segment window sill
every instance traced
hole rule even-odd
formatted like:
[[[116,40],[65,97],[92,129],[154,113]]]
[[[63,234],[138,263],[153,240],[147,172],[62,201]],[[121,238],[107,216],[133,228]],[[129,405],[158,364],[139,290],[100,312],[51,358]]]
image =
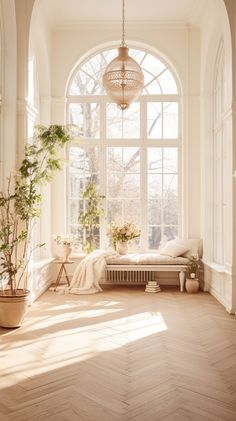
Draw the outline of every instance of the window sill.
[[[218,264],[214,262],[209,262],[202,260],[202,261],[204,265],[218,273],[221,273],[231,275],[231,271],[226,269],[226,267],[224,265]]]

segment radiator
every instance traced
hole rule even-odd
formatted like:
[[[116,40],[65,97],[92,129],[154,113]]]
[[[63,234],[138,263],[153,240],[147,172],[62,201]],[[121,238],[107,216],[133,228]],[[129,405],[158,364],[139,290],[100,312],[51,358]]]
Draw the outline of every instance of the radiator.
[[[123,270],[108,270],[107,269],[106,274],[105,282],[108,283],[113,284],[111,283],[122,284],[132,283],[135,284],[146,284],[147,282],[155,279],[155,273],[151,271]]]

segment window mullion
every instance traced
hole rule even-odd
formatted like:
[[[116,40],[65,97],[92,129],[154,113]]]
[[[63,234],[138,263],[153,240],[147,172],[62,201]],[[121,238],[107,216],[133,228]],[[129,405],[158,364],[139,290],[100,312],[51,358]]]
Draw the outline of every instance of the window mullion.
[[[148,193],[147,189],[148,183],[148,177],[147,154],[147,147],[140,147],[140,195],[141,217],[141,238],[140,240],[141,244],[140,244],[142,249],[148,249]]]
[[[161,240],[160,244],[161,246],[163,245],[164,235],[164,169],[163,165],[164,159],[164,148],[161,148],[161,158],[162,156],[161,167],[162,169],[161,174],[162,178],[161,179],[161,215]]]
[[[107,245],[107,239],[106,235],[107,229],[107,217],[106,219],[107,213],[107,176],[106,178],[107,170],[107,156],[105,144],[106,144],[106,103],[103,97],[103,101],[101,102],[100,117],[100,136],[99,157],[99,163],[100,185],[100,190],[101,194],[105,196],[104,204],[105,216],[102,221],[100,228],[100,246],[105,249]]]

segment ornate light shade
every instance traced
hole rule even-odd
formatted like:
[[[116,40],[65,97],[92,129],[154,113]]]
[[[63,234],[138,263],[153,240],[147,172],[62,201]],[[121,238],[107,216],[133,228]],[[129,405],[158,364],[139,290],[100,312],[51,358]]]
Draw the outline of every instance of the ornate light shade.
[[[128,55],[129,50],[127,46],[123,46],[121,45],[118,50],[118,56],[109,63],[107,67],[103,76],[103,85],[106,92],[110,99],[118,105],[118,107],[124,110],[134,101],[140,96],[143,87],[144,81],[143,74],[140,67],[135,60]]]
[[[122,19],[122,41],[120,46],[118,49],[118,56],[111,61],[106,68],[103,77],[103,85],[106,92],[110,99],[117,104],[120,109],[125,110],[134,101],[140,96],[144,83],[144,77],[141,68],[135,60],[129,56],[128,52],[129,50],[124,40],[124,0],[123,0]]]

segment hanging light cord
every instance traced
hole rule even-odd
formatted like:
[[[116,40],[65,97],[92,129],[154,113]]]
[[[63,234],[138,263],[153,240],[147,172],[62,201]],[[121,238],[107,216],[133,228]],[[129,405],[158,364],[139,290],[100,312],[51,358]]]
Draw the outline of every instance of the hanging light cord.
[[[121,45],[124,46],[126,46],[125,39],[125,0],[122,0],[122,41]]]

